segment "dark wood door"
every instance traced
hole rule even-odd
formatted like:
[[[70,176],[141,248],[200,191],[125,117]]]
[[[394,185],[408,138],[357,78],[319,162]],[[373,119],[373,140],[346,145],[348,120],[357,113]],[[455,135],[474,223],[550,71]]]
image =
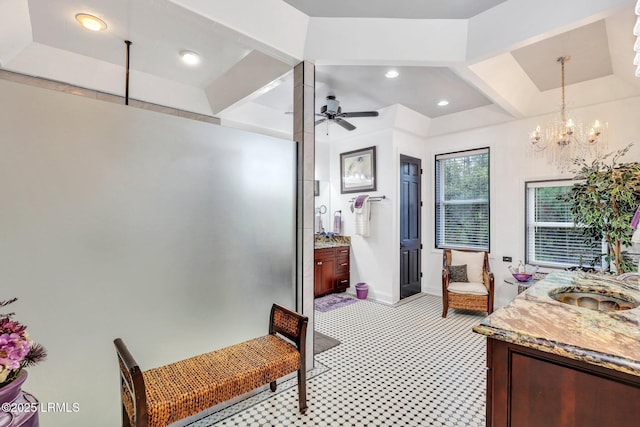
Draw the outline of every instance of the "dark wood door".
[[[401,155],[400,160],[400,299],[404,298],[421,292],[421,173],[421,159]]]

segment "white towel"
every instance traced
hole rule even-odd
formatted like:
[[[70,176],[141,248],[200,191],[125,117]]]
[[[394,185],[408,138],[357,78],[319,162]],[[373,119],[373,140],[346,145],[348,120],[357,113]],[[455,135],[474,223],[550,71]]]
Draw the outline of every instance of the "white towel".
[[[369,196],[363,195],[359,196],[354,204],[355,224],[356,234],[365,237],[369,236],[370,228],[370,207]]]
[[[640,243],[640,227],[636,229],[635,230],[631,239],[632,243]]]

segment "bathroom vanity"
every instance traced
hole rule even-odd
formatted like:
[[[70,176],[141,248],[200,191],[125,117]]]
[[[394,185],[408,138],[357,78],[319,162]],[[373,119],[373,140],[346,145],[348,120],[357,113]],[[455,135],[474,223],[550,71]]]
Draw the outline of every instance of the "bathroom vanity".
[[[345,291],[350,285],[350,236],[335,236],[331,237],[321,236],[316,236],[315,242],[314,259],[314,297],[322,296],[330,293],[341,292]]]
[[[516,297],[508,306],[497,310],[475,327],[473,331],[487,336],[487,426],[498,427],[557,426],[568,427],[637,426],[640,418],[640,299],[640,292],[615,280],[576,272],[556,272]]]

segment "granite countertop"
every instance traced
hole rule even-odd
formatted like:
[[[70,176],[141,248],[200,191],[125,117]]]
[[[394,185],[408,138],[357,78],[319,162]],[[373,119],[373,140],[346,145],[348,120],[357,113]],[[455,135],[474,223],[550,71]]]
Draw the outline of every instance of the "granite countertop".
[[[618,281],[613,278],[578,272],[555,272],[520,294],[507,306],[497,310],[472,329],[476,332],[489,337],[600,366],[634,375],[640,376],[640,308],[607,312],[602,312],[557,301],[549,296],[549,291],[557,288],[569,286],[581,286],[596,289],[603,293],[622,294],[640,302],[640,291]]]
[[[330,236],[319,234],[315,235],[314,249],[319,249],[337,247],[350,246],[351,242],[350,236],[346,236],[338,235]]]

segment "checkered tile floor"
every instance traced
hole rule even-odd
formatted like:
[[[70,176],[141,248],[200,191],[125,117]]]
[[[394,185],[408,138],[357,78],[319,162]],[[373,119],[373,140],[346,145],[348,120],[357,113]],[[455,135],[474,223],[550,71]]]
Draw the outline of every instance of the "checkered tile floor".
[[[425,295],[400,305],[392,307],[368,301],[362,301],[324,313],[315,312],[316,329],[339,340],[343,343],[316,356],[316,366],[307,384],[309,409],[305,415],[300,415],[297,406],[297,391],[295,379],[281,385],[275,395],[268,391],[194,423],[189,427],[222,426],[430,426],[476,427],[485,426],[485,338],[472,332],[471,328],[483,318],[481,314],[450,310],[447,319],[441,318],[441,298]]]

